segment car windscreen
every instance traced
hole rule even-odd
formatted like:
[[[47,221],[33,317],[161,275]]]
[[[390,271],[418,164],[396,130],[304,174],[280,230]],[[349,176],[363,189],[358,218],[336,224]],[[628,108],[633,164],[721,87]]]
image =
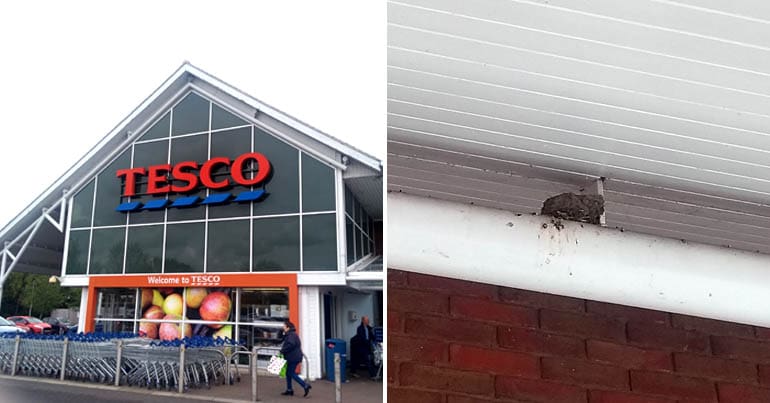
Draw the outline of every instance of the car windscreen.
[[[30,317],[26,319],[31,323],[43,323],[42,321],[36,318]]]
[[[15,324],[9,321],[2,317],[0,317],[0,326],[15,326]]]

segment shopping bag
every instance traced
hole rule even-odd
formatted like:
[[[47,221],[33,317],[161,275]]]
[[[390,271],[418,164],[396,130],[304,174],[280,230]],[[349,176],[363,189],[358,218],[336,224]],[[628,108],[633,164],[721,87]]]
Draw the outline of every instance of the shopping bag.
[[[286,368],[286,360],[280,355],[275,355],[270,358],[267,368],[268,372],[275,375],[285,374]]]

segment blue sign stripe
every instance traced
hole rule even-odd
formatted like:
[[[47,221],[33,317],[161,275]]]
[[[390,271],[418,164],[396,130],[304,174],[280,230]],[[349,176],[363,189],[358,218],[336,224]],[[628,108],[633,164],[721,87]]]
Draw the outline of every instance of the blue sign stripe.
[[[257,200],[262,197],[265,193],[263,189],[258,189],[260,190],[241,192],[243,193],[238,194],[234,201],[239,202],[244,202],[253,201]]]
[[[193,205],[197,203],[200,199],[198,196],[187,196],[189,197],[185,197],[177,199],[172,203],[170,207],[188,207]]]
[[[127,202],[119,205],[116,209],[116,211],[121,212],[125,212],[134,211],[140,208],[142,203],[140,202]]]
[[[201,204],[218,204],[222,203],[227,202],[231,195],[230,193],[219,193],[217,194],[212,194],[202,201]]]
[[[143,208],[147,210],[152,210],[161,209],[167,206],[170,201],[171,200],[165,199],[155,199],[157,200],[152,200],[145,203]]]
[[[233,199],[231,193],[222,193],[212,194],[201,201],[200,196],[188,196],[179,198],[175,200],[165,199],[155,199],[142,204],[142,202],[128,202],[120,204],[115,211],[124,212],[130,212],[137,211],[141,209],[148,210],[156,210],[168,207],[178,207],[176,208],[190,207],[199,203],[205,205],[225,204],[232,201],[237,202],[248,202],[257,201],[263,197],[266,193],[262,188],[258,190],[241,192]]]

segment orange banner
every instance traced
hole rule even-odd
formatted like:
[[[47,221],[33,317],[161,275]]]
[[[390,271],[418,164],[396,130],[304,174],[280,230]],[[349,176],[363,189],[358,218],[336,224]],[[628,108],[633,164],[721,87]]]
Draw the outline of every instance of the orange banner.
[[[86,311],[85,332],[93,331],[99,288],[136,288],[159,287],[232,287],[236,288],[257,287],[277,287],[288,288],[289,294],[290,320],[299,327],[299,303],[296,273],[245,273],[225,274],[200,273],[196,274],[156,274],[134,275],[96,276],[89,277],[88,301]]]

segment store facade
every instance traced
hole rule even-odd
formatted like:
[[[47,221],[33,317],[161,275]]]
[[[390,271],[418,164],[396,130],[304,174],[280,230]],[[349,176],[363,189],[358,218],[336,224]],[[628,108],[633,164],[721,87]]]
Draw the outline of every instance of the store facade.
[[[133,114],[129,124],[138,129],[119,133],[125,136],[117,147],[102,146],[102,158],[88,160],[88,173],[74,178],[65,195],[66,209],[60,275],[62,286],[82,287],[80,328],[86,331],[127,331],[163,341],[192,335],[229,337],[241,341],[246,347],[259,346],[269,349],[280,345],[282,322],[288,318],[296,324],[309,358],[312,378],[321,377],[323,341],[330,337],[348,338],[348,307],[342,296],[350,294],[362,295],[368,303],[355,309],[375,318],[382,318],[382,269],[371,269],[381,253],[382,185],[379,161],[252,98],[186,63]]]

